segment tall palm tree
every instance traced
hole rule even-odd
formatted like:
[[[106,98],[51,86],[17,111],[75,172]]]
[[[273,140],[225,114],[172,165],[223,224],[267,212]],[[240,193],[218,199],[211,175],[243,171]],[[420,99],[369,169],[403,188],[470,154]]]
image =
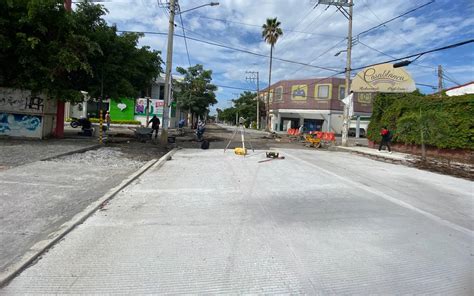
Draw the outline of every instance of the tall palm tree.
[[[269,103],[270,91],[271,80],[272,64],[272,58],[273,50],[274,46],[279,38],[283,33],[282,29],[279,27],[281,23],[275,18],[267,18],[266,23],[262,27],[262,37],[271,47],[270,52],[269,75],[268,90],[266,102],[266,121],[267,125],[266,130],[269,131],[270,129],[270,122],[269,113],[270,107]]]

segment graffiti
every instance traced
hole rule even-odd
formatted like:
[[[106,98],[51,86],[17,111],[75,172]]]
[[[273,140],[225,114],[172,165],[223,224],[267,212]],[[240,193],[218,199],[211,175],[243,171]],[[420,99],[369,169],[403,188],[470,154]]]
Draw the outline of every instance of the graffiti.
[[[0,88],[0,111],[9,111],[13,112],[18,111],[34,114],[41,114],[44,110],[44,99],[38,96],[33,95],[28,91],[24,91],[13,89]]]
[[[39,97],[28,97],[30,98],[25,98],[25,103],[27,103],[27,106],[26,104],[25,109],[29,109],[34,110],[43,111],[44,106],[43,101],[43,99]]]
[[[41,137],[41,123],[42,117],[33,115],[10,114],[8,113],[0,113],[0,135],[22,136],[27,137]]]

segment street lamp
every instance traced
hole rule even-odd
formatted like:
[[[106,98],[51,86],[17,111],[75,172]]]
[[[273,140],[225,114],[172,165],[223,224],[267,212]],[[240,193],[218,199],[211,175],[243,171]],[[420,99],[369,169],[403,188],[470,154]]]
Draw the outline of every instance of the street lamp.
[[[333,56],[337,56],[335,57],[339,56],[342,52],[347,52],[347,48],[346,50],[342,50],[338,52]]]
[[[167,53],[166,63],[165,78],[165,87],[164,100],[162,129],[161,140],[162,145],[166,145],[168,140],[168,136],[169,106],[168,107],[170,97],[171,81],[172,60],[173,48],[174,24],[175,12],[177,0],[170,0],[170,9],[169,28],[168,32]],[[186,12],[206,6],[215,6],[220,4],[217,2],[212,2],[193,8],[184,11],[180,11],[179,14]]]
[[[202,7],[209,6],[216,6],[220,4],[219,2],[211,2],[206,4],[205,4],[189,9],[182,11],[179,12],[179,14],[180,14],[194,10]]]

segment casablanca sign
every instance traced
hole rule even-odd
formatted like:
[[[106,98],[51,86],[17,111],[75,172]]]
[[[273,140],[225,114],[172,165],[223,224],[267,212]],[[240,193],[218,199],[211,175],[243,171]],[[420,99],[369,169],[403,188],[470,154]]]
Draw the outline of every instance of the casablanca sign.
[[[359,72],[352,81],[351,90],[355,92],[372,92],[395,93],[401,93],[412,92],[416,90],[415,83],[410,74],[402,68],[393,68],[393,64],[381,64],[366,68]]]

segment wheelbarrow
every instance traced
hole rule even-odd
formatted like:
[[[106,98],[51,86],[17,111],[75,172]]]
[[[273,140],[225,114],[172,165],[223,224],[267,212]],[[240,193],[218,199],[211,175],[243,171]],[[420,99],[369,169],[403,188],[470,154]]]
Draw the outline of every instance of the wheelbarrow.
[[[152,136],[153,130],[152,128],[141,127],[136,129],[135,130],[135,136],[138,140],[142,142],[146,142],[147,140],[151,140]]]

